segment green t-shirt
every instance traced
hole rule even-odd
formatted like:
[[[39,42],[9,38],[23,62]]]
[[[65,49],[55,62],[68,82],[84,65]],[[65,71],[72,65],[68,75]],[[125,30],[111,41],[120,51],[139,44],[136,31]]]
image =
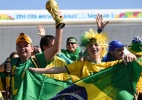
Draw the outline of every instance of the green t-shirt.
[[[80,47],[76,48],[75,52],[71,52],[67,50],[62,49],[61,51],[64,55],[65,53],[65,56],[74,61],[80,60],[80,59],[82,56],[82,51]]]
[[[18,93],[18,89],[21,88],[22,81],[24,77],[26,71],[24,70],[27,69],[29,67],[35,67],[35,66],[32,61],[31,59],[27,60],[26,62],[22,63],[19,61],[19,58],[12,58],[11,62],[12,66],[12,73],[13,73],[11,82],[12,84],[12,94],[15,95]],[[44,53],[39,53],[41,54],[37,54],[36,57],[38,62],[41,68],[42,67],[46,67],[47,63],[45,58]],[[25,87],[23,88],[26,88],[26,85],[24,85]],[[33,75],[36,73],[32,73]]]

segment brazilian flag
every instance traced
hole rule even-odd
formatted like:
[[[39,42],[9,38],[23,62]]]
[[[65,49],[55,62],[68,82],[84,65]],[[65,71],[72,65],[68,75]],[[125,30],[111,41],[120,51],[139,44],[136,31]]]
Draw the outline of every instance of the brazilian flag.
[[[79,81],[60,92],[55,96],[50,100],[133,100],[134,96],[136,93],[136,85],[141,73],[142,69],[142,62],[138,60],[130,63],[129,63],[126,65],[123,63],[118,64],[109,68],[103,70],[90,76],[83,79]]]
[[[60,81],[59,80],[53,79],[44,75],[36,73],[26,70],[24,73],[24,78],[23,76],[22,82],[19,88],[16,93],[12,96],[12,100],[48,100],[52,97],[56,95],[57,93],[66,88],[71,84],[73,83]]]

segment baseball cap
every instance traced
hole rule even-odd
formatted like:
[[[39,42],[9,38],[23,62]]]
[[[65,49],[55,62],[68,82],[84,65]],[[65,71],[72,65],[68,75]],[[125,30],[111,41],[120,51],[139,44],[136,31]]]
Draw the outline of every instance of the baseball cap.
[[[73,37],[69,37],[66,42],[69,43],[70,42],[77,43],[77,40]]]
[[[142,36],[135,36],[134,39],[133,39],[131,44],[128,48],[128,50],[132,53],[136,55],[142,56]]]
[[[116,48],[126,47],[124,46],[126,45],[120,42],[121,41],[113,40],[115,41],[111,41],[109,44],[109,51],[112,50],[114,50]]]
[[[22,41],[24,41],[28,43],[32,43],[32,42],[31,38],[27,35],[23,34],[25,33],[20,33],[20,34],[16,41],[16,44]]]

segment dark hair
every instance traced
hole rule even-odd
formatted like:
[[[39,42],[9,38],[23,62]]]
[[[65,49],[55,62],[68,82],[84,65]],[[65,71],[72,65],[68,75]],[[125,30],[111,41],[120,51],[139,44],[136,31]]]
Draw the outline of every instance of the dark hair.
[[[55,39],[55,37],[51,35],[45,35],[45,36],[41,38],[40,43],[40,47],[43,53],[44,49],[43,46],[48,46],[49,45],[49,41],[53,39]]]
[[[12,52],[9,57],[12,58],[13,58],[14,55],[18,55],[17,52]]]

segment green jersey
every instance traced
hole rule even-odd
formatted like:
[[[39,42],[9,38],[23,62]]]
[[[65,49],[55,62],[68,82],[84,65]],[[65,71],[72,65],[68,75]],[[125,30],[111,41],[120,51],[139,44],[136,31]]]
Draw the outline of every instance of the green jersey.
[[[28,82],[26,84],[22,82],[24,81],[22,80],[25,80],[25,77],[26,69],[30,67],[37,67],[32,60],[32,58],[27,60],[26,62],[22,63],[20,62],[20,58],[13,58],[11,59],[12,69],[12,74],[11,81],[12,93],[13,97],[12,95],[13,98],[11,99],[15,100],[20,93],[19,94],[19,89],[23,88],[24,86],[25,90],[27,88],[27,89],[30,87],[27,87]],[[45,58],[44,53],[39,53],[41,54],[38,54],[35,56],[37,60],[40,67],[46,67],[47,63]],[[36,74],[38,73],[35,73],[31,72],[33,76],[38,78],[38,76]],[[27,78],[26,80],[28,80]]]

